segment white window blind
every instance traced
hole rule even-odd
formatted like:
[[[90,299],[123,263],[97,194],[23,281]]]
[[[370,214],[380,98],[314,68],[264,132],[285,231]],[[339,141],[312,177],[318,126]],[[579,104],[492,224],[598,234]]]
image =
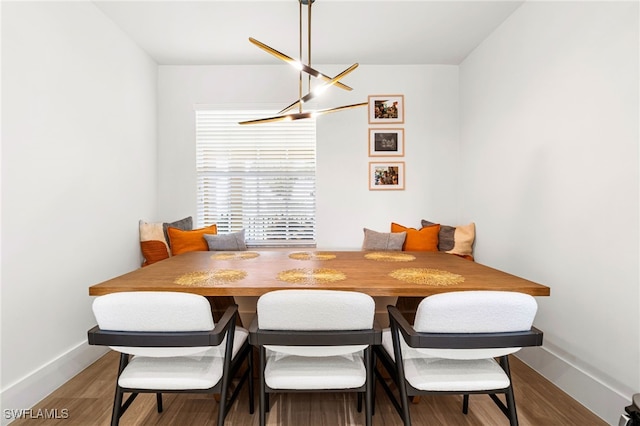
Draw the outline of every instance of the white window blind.
[[[245,110],[236,111],[216,110],[196,110],[197,223],[199,227],[216,223],[219,233],[235,232],[245,228],[245,238],[249,246],[274,246],[315,245],[315,195],[316,129],[314,119],[240,126],[238,122],[267,116],[273,112]]]

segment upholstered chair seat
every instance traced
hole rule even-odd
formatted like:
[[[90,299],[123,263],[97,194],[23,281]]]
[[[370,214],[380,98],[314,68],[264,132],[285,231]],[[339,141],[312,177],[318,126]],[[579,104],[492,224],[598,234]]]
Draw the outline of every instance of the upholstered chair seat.
[[[402,340],[405,378],[414,388],[427,391],[464,391],[502,389],[510,386],[510,379],[494,358],[488,358],[464,360],[433,357],[424,354],[415,348],[411,348]],[[394,361],[392,337],[389,329],[383,331],[382,345]]]
[[[361,388],[366,382],[366,373],[363,351],[351,354],[315,357],[308,357],[278,353],[268,350],[266,365],[264,374],[266,385],[273,389],[289,389],[308,390]]]
[[[196,354],[177,357],[156,357],[137,355],[132,358],[119,377],[118,384],[124,388],[139,388],[159,390],[210,389],[222,379],[224,363],[224,350],[226,343],[226,336],[221,344]],[[235,357],[243,346],[247,344],[248,330],[236,326],[234,339],[232,356]],[[163,348],[174,350],[179,348]]]

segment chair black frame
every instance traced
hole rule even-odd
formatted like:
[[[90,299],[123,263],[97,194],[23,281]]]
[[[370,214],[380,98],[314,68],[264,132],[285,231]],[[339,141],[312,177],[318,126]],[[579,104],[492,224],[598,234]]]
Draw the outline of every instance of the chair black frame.
[[[373,411],[373,384],[374,380],[373,367],[373,356],[372,347],[381,343],[382,330],[376,323],[371,329],[357,330],[313,330],[309,331],[291,330],[267,330],[258,328],[258,319],[256,316],[249,329],[249,342],[259,349],[259,379],[260,383],[259,396],[260,426],[264,426],[266,422],[266,413],[269,409],[268,393],[358,392],[358,412],[362,410],[362,393],[365,393],[365,407],[366,425],[371,426]],[[364,359],[366,371],[366,380],[364,385],[358,388],[338,389],[315,389],[311,390],[279,389],[273,389],[266,385],[264,374],[266,363],[266,350],[265,345],[302,346],[334,346],[357,345],[369,345],[364,350]]]
[[[509,365],[508,355],[499,357],[499,363],[509,378],[510,384],[507,388],[481,391],[427,391],[414,388],[405,378],[404,366],[399,339],[401,333],[408,345],[413,348],[450,349],[473,349],[541,346],[543,339],[543,332],[534,327],[527,331],[491,333],[424,333],[416,332],[395,306],[389,305],[388,310],[393,343],[395,362],[382,346],[374,347],[374,358],[379,358],[380,362],[398,389],[399,402],[377,365],[375,369],[375,377],[379,379],[383,388],[406,426],[411,426],[409,403],[409,397],[428,394],[463,394],[463,413],[468,414],[469,394],[488,394],[494,402],[509,419],[511,426],[518,425],[516,406]],[[498,398],[496,394],[505,394],[506,404]]]
[[[181,332],[136,332],[101,330],[97,325],[88,331],[88,341],[90,345],[137,347],[193,347],[216,346],[221,344],[228,332],[229,337],[226,342],[222,377],[214,387],[206,389],[168,390],[126,388],[119,386],[118,379],[129,362],[130,355],[121,352],[113,407],[111,425],[118,425],[120,418],[135,399],[139,393],[156,393],[158,414],[163,411],[162,398],[162,393],[205,393],[220,394],[218,418],[217,426],[223,426],[225,418],[243,386],[244,382],[248,380],[249,392],[249,413],[254,414],[253,365],[252,347],[247,339],[233,359],[233,343],[238,309],[237,305],[230,305],[219,321],[215,323],[214,329],[209,331]],[[228,396],[230,383],[246,359],[248,368],[241,376],[237,385],[230,396]],[[124,393],[131,393],[126,401],[122,403]]]

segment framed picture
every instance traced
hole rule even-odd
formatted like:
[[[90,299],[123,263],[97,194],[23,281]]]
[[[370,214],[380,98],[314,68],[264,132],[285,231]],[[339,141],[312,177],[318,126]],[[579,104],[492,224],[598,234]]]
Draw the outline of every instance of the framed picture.
[[[404,95],[369,95],[368,99],[369,119],[370,124],[403,123],[404,123]]]
[[[369,190],[405,190],[404,168],[405,162],[369,162]]]
[[[396,128],[387,128],[383,129],[373,128],[369,128],[369,156],[397,156],[399,157],[404,156],[404,129]]]

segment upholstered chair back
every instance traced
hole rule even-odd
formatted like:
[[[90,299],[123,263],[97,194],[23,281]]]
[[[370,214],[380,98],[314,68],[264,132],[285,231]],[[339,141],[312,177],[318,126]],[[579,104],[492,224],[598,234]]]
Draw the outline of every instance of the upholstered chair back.
[[[460,292],[448,292],[427,297],[418,305],[414,325],[414,329],[419,332],[444,333],[483,333],[524,331],[530,329],[537,311],[537,303],[534,297],[523,293],[499,291],[464,291]],[[501,356],[518,351],[521,348],[497,348],[493,349],[450,350],[446,349],[419,349],[420,352],[433,356],[456,359],[475,359]]]
[[[375,303],[372,297],[363,293],[347,291],[317,290],[278,290],[266,294],[260,297],[257,304],[258,328],[268,330],[364,330],[372,328],[375,314]],[[329,356],[352,353],[362,350],[367,346],[317,346],[313,347],[291,346],[269,346],[268,349],[288,354],[304,356]]]
[[[164,332],[206,331],[214,329],[214,323],[209,302],[205,297],[193,294],[174,292],[121,292],[97,297],[93,304],[93,311],[99,327],[103,330],[119,331]],[[158,357],[181,356],[200,353],[210,349],[209,347],[155,348],[131,347],[112,347],[113,350],[134,355],[141,355]]]

